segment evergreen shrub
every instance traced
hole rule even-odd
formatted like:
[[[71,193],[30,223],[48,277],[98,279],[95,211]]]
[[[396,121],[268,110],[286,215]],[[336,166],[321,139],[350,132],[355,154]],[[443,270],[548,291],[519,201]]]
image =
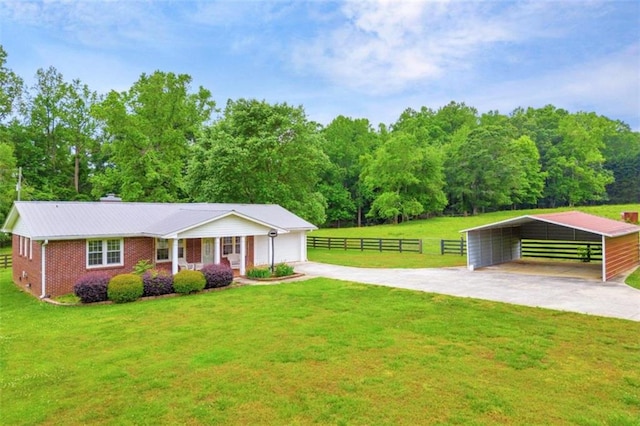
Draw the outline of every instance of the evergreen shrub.
[[[100,302],[108,300],[107,288],[111,276],[104,272],[91,272],[80,277],[74,285],[74,294],[79,297],[82,303],[91,303]]]
[[[230,285],[233,281],[233,271],[229,265],[221,264],[206,264],[201,270],[201,272],[204,276],[206,281],[205,288],[213,288],[224,287]]]
[[[131,302],[136,300],[143,295],[144,289],[142,277],[132,273],[124,274],[117,275],[110,280],[108,286],[108,298],[115,303],[122,303]]]
[[[198,292],[204,289],[206,282],[204,275],[200,271],[186,270],[186,269],[178,272],[173,278],[173,286],[176,293],[185,294]]]
[[[170,294],[174,292],[173,285],[173,276],[168,272],[164,270],[150,269],[142,274],[143,286],[143,297],[152,296],[158,296],[166,294]]]

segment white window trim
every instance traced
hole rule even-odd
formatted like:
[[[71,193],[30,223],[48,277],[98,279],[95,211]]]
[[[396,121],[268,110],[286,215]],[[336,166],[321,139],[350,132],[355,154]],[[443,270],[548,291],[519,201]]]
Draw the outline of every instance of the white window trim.
[[[106,268],[124,266],[124,246],[122,238],[106,238],[102,239],[94,239],[86,240],[85,249],[85,261],[87,269]],[[89,243],[92,241],[102,241],[102,263],[98,265],[89,265]],[[107,259],[108,253],[107,249],[108,245],[107,241],[112,241],[115,240],[119,241],[120,247],[119,249],[120,253],[120,263],[107,263]]]
[[[32,260],[33,258],[33,241],[30,237],[29,239],[29,260]]]
[[[19,256],[22,256],[23,254],[23,236],[19,236]]]
[[[164,239],[156,238],[155,241],[154,257],[156,263],[168,263],[173,261],[172,239]],[[158,240],[166,240],[168,244],[168,259],[158,259],[157,255],[158,255]],[[178,248],[182,247],[183,253],[186,258],[186,239],[178,239]]]
[[[242,250],[241,245],[241,236],[233,236],[231,237],[222,237],[221,239],[222,243],[222,247],[221,252],[223,258],[227,258],[230,255],[240,255]],[[225,238],[231,238],[231,246],[232,250],[230,253],[224,254],[224,249],[225,245],[229,245],[224,242]]]

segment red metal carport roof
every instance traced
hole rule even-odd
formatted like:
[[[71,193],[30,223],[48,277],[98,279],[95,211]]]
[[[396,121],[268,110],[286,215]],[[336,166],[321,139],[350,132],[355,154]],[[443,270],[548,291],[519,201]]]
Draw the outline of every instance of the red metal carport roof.
[[[542,214],[528,215],[493,223],[464,230],[460,232],[474,231],[479,230],[522,225],[522,224],[533,221],[540,221],[567,227],[609,237],[617,237],[633,233],[640,232],[640,226],[635,225],[620,221],[605,218],[576,211],[570,211],[566,212]]]

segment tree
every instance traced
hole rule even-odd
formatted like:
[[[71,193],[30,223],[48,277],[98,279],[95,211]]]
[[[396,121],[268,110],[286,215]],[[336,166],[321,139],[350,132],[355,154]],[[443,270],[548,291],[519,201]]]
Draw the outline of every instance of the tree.
[[[127,92],[110,92],[105,99],[93,108],[93,114],[102,124],[104,133],[103,152],[106,162],[98,166],[98,171],[92,178],[93,187],[92,194],[97,197],[109,192],[118,193],[125,201],[146,201],[169,202],[185,199],[184,180],[189,149],[205,123],[209,120],[215,105],[208,90],[201,87],[196,93],[189,93],[191,76],[157,71],[150,75],[143,74]]]
[[[12,146],[6,143],[0,142],[0,223],[4,223],[6,215],[15,199],[16,189],[16,178],[17,166]]]
[[[559,203],[571,206],[588,201],[606,200],[606,186],[614,181],[612,173],[604,168],[604,157],[602,153],[605,135],[614,131],[613,122],[602,117],[598,117],[593,113],[578,113],[565,116],[560,120],[558,130],[561,140],[551,148],[547,166],[548,175],[546,189],[546,196],[552,201],[552,205]]]
[[[514,167],[513,186],[510,197],[512,205],[536,205],[537,201],[541,198],[543,193],[546,174],[541,171],[540,156],[535,143],[527,136],[523,136],[511,142],[511,149],[516,167]]]
[[[353,119],[338,115],[323,131],[324,141],[323,150],[333,165],[326,170],[322,183],[321,190],[327,201],[327,222],[354,221],[360,226],[362,219],[362,211],[369,205],[370,201],[360,179],[362,168],[361,158],[365,155],[373,152],[380,140],[367,119]]]
[[[613,174],[615,181],[607,185],[607,192],[610,202],[615,203],[640,203],[640,132],[633,132],[626,123],[619,122],[615,122],[616,131],[605,136],[605,147],[602,153],[606,159],[604,167]]]
[[[83,183],[87,185],[84,192],[88,193],[88,177],[89,173],[88,170],[92,155],[97,150],[98,146],[95,138],[97,129],[97,124],[90,112],[92,107],[97,103],[97,94],[89,89],[87,85],[82,83],[77,79],[67,86],[68,94],[64,104],[65,114],[65,121],[68,131],[69,144],[73,156],[74,168],[73,183],[76,194],[81,192],[81,184]]]
[[[284,207],[313,223],[320,224],[326,222],[326,202],[323,195],[317,190],[321,175],[329,165],[329,160],[322,151],[322,138],[317,124],[308,121],[302,107],[292,107],[285,103],[271,105],[264,101],[240,99],[236,101],[229,100],[222,118],[207,130],[192,149],[187,178],[187,191],[195,201],[245,203],[274,203]]]
[[[4,122],[14,111],[16,106],[16,102],[20,99],[23,92],[23,80],[11,70],[5,67],[7,56],[7,54],[2,45],[0,45],[0,122]]]
[[[35,189],[34,198],[39,199],[71,199],[74,193],[73,189],[73,161],[70,153],[69,132],[65,122],[67,110],[65,104],[68,100],[68,88],[61,73],[52,67],[45,69],[38,69],[36,75],[36,82],[32,89],[34,93],[27,102],[27,120],[26,133],[22,134],[16,145],[16,155],[19,161],[19,165],[23,166],[25,177]]]
[[[375,196],[368,217],[390,220],[397,224],[399,218],[406,220],[424,213],[433,213],[440,212],[446,205],[446,198],[443,191],[444,183],[444,177],[442,159],[437,149],[420,142],[415,136],[400,132],[396,132],[389,135],[387,140],[377,149],[373,155],[367,158],[362,174],[363,182]]]
[[[471,210],[474,215],[484,208],[505,206],[511,204],[514,192],[523,185],[521,179],[527,174],[520,169],[522,165],[514,145],[508,135],[508,131],[501,127],[493,126],[480,126],[468,132],[461,130],[448,148],[445,165],[447,178],[447,185],[452,205],[460,212],[466,212]]]

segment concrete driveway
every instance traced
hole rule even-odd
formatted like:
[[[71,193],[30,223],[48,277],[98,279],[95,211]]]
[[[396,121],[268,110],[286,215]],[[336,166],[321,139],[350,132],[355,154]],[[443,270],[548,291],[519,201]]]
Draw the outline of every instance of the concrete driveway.
[[[468,297],[550,309],[640,321],[640,291],[630,287],[621,282],[605,282],[575,278],[555,277],[508,273],[493,269],[470,271],[463,267],[451,268],[416,269],[376,269],[349,267],[309,262],[295,263],[295,270],[310,276],[318,276],[336,279],[464,297]]]

